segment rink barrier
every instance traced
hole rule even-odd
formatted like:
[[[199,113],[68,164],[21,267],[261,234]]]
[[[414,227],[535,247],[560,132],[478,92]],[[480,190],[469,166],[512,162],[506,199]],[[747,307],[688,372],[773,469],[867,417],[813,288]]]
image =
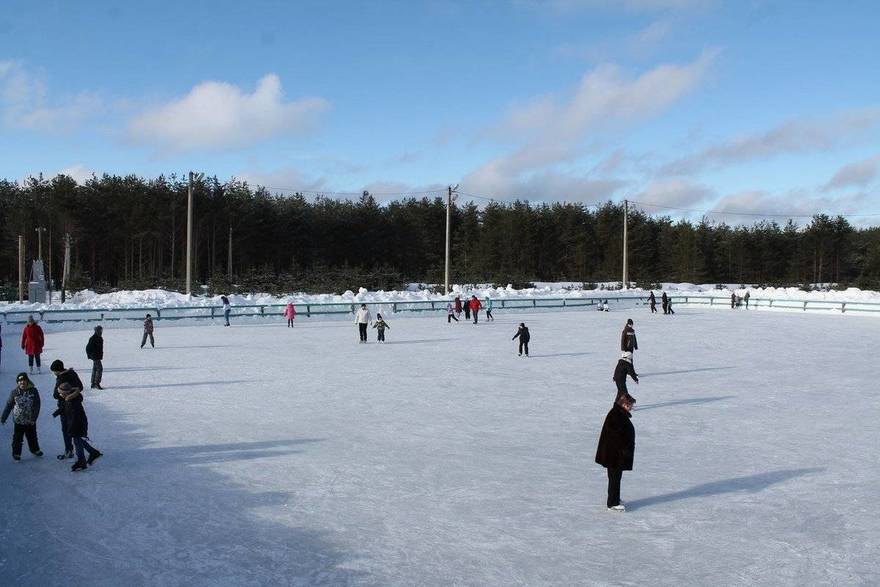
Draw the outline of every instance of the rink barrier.
[[[31,314],[48,323],[83,322],[142,321],[147,313],[151,313],[155,320],[216,319],[223,317],[223,305],[208,306],[150,306],[123,308],[53,309],[37,310],[0,310],[0,314],[6,324],[23,324]],[[642,306],[648,304],[647,298],[631,296],[603,296],[592,298],[513,298],[493,299],[493,310],[562,309],[592,307],[600,301],[608,301],[610,305]],[[845,312],[880,312],[880,303],[854,301],[775,299],[751,297],[749,309],[762,307],[775,309],[820,310]],[[445,312],[448,300],[413,300],[406,301],[365,302],[369,306],[393,314],[404,312]],[[353,314],[361,302],[296,303],[297,316],[314,317]],[[230,317],[282,317],[286,303],[275,304],[244,304],[232,306]],[[673,306],[683,305],[730,306],[730,298],[721,296],[671,295]]]

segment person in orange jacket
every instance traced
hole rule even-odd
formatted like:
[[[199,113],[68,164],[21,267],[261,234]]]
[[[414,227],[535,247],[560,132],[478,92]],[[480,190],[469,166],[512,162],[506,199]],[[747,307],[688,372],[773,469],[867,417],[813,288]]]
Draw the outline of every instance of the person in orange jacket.
[[[472,299],[468,302],[473,318],[473,323],[476,324],[478,323],[478,311],[482,308],[482,304],[476,296],[477,295],[472,295]]]

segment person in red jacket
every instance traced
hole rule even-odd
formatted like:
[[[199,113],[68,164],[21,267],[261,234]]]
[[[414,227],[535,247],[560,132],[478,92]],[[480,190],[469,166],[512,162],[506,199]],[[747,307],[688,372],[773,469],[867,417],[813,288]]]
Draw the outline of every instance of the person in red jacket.
[[[40,326],[34,320],[33,316],[29,316],[27,323],[23,330],[21,342],[21,347],[27,355],[30,373],[33,373],[34,362],[36,364],[38,373],[41,373],[41,361],[40,357],[44,346],[44,334]]]
[[[468,302],[471,312],[473,316],[473,323],[477,325],[478,319],[478,312],[482,307],[482,305],[478,298],[474,294]]]

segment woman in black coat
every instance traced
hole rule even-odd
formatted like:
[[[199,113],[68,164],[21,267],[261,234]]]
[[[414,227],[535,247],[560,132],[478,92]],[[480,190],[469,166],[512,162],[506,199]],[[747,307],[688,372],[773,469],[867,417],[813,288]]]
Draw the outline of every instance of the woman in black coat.
[[[631,420],[631,410],[635,401],[630,395],[626,395],[619,397],[607,415],[600,436],[595,459],[597,463],[606,468],[608,476],[608,488],[607,507],[612,510],[619,511],[626,511],[620,500],[620,485],[623,471],[630,471],[633,467],[635,440],[635,432]]]

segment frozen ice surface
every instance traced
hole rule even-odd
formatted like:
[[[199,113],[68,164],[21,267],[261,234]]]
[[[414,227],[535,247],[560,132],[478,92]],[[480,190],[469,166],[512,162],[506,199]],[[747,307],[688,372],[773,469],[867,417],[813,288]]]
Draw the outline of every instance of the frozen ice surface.
[[[139,349],[140,327],[105,331],[105,391],[86,391],[91,439],[107,456],[77,475],[53,457],[62,450],[59,422],[52,419],[51,375],[34,376],[44,402],[38,426],[45,457],[13,463],[7,452],[0,456],[0,583],[11,585],[629,585],[873,585],[880,583],[880,544],[877,374],[873,351],[880,343],[877,321],[858,316],[761,313],[679,307],[674,317],[647,313],[576,311],[533,314],[496,312],[495,323],[447,325],[444,317],[389,315],[388,343],[359,345],[353,322],[299,320],[292,330],[283,324],[156,324],[157,349]],[[638,435],[634,470],[623,475],[624,515],[605,509],[605,470],[592,462],[599,430],[615,392],[611,380],[621,328],[627,316],[634,317],[640,349],[634,359],[643,382],[629,387],[639,401],[633,420]],[[87,330],[49,333],[43,361],[63,358],[88,384]],[[7,391],[26,362],[17,345],[20,327],[5,327],[0,389]],[[518,358],[512,337],[520,320],[531,328],[531,358]],[[8,443],[12,425],[0,430]]]

